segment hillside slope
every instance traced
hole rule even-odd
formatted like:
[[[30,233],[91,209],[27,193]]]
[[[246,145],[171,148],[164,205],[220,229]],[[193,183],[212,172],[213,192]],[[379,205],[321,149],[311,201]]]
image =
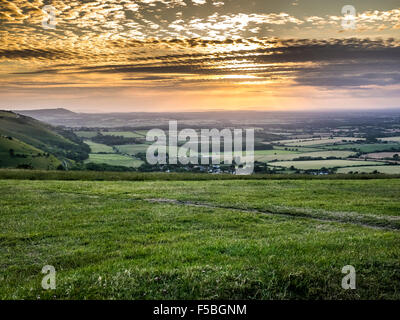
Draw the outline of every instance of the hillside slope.
[[[90,148],[71,132],[48,125],[32,118],[7,111],[0,111],[0,152],[1,156],[0,163],[0,167],[16,167],[22,165],[39,169],[53,169],[59,166],[63,160],[81,161],[87,159]]]
[[[61,161],[54,156],[39,149],[25,143],[15,138],[11,137],[0,136],[0,167],[5,168],[31,168],[49,170],[55,170],[61,165]]]

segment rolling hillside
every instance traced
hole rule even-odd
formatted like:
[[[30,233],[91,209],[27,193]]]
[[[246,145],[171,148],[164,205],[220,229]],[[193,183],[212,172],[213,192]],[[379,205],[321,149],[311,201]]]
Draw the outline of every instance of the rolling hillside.
[[[15,138],[10,137],[0,136],[0,167],[5,168],[32,168],[39,169],[52,170],[56,169],[61,165],[61,161],[54,156],[39,149],[25,143]]]
[[[66,162],[85,160],[88,156],[89,147],[83,143],[71,132],[56,128],[29,117],[6,111],[0,111],[0,167],[11,168],[21,167],[24,168],[47,169],[55,169]]]

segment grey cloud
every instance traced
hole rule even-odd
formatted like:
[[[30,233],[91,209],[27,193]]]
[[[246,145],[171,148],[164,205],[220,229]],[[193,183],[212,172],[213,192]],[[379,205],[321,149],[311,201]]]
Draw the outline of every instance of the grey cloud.
[[[383,86],[400,84],[400,45],[393,39],[384,40],[356,39],[303,40],[270,40],[276,43],[276,47],[221,53],[206,53],[182,54],[158,56],[137,59],[137,61],[129,64],[90,66],[75,66],[33,71],[25,74],[54,73],[61,69],[65,73],[119,73],[133,76],[125,76],[124,80],[139,80],[143,81],[162,80],[180,80],[170,76],[160,76],[160,74],[184,74],[207,75],[242,74],[251,74],[268,79],[279,76],[289,76],[294,79],[297,85],[316,86],[323,86],[328,88],[345,87],[357,87],[371,85]],[[253,71],[241,70],[240,64],[235,68],[220,68],[222,63],[228,63],[232,60],[246,61],[260,67]],[[29,52],[23,54],[62,54],[59,52]],[[270,66],[263,66],[266,64],[273,64]]]
[[[6,50],[0,50],[0,58],[16,59],[21,58],[23,59],[38,58],[52,59],[59,58],[67,58],[71,55],[61,50],[53,50],[31,49],[17,49],[13,50],[9,49],[10,50],[4,49]]]

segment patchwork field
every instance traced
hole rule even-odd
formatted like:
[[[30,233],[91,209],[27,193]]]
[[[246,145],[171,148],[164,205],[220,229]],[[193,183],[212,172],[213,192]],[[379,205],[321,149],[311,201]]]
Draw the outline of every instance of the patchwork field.
[[[144,162],[140,160],[129,156],[118,154],[99,154],[91,153],[93,154],[89,154],[89,158],[84,162],[89,163],[93,163],[102,164],[102,163],[114,166],[138,167]]]
[[[255,155],[260,156],[265,156],[278,155],[297,154],[301,152],[294,150],[276,149],[275,148],[272,150],[255,150],[254,153]]]
[[[336,173],[347,173],[351,172],[368,173],[372,173],[376,171],[380,173],[387,174],[400,174],[400,165],[387,165],[383,166],[371,166],[355,167],[339,168]]]
[[[121,153],[132,155],[134,155],[138,153],[146,153],[147,150],[149,146],[148,144],[129,144],[125,145],[118,145],[114,147]]]
[[[379,140],[391,142],[395,142],[400,143],[400,136],[395,136],[397,137],[391,137],[379,138]]]
[[[382,162],[370,161],[347,160],[343,160],[337,159],[339,160],[320,160],[298,161],[283,161],[270,163],[267,165],[289,168],[292,166],[298,169],[308,170],[311,169],[332,168],[339,167],[353,166],[368,165],[382,165]]]
[[[369,153],[362,156],[364,158],[381,159],[389,158],[393,158],[396,154],[400,156],[400,151],[398,152],[385,152]]]
[[[293,147],[287,146],[280,146],[274,145],[273,147],[274,149],[272,150],[281,150],[299,152],[309,152],[320,151],[324,151],[324,149],[312,147],[301,147],[297,146]]]
[[[371,155],[371,159],[382,159],[379,155],[380,152],[393,153],[400,152],[400,144],[392,141],[387,143],[359,143],[366,138],[337,136],[331,137],[313,138],[306,135],[293,139],[265,141],[265,136],[256,136],[255,141],[256,150],[254,152],[254,161],[267,163],[270,165],[269,170],[273,167],[277,168],[282,173],[292,174],[298,170],[317,170],[322,168],[333,169],[330,173],[334,173],[336,168],[346,168],[352,166],[363,166],[365,163],[357,162],[353,162],[357,157],[361,161],[368,157],[367,153]],[[91,147],[93,153],[114,153],[123,156],[133,156],[146,152],[150,144],[144,143],[127,144],[108,146],[96,143],[86,140]],[[102,135],[112,135],[123,136],[126,138],[143,138],[147,132],[146,130],[130,131],[106,131],[102,130]],[[99,163],[116,164],[127,163],[120,158],[101,160],[99,156],[90,156],[86,163],[92,162]],[[199,153],[193,155],[205,158],[212,157],[212,153],[201,153],[199,149]],[[257,172],[268,172],[265,165],[258,164]],[[389,165],[392,163],[376,162],[371,162],[367,165]],[[218,152],[219,157],[223,162],[224,152]],[[320,136],[327,136],[322,131]],[[389,172],[392,170],[388,169],[381,172]],[[82,131],[83,134],[89,134],[88,132]],[[289,169],[294,166],[296,170]],[[286,168],[284,171],[278,168]],[[140,163],[135,163],[136,167]],[[168,168],[169,171],[174,169]],[[354,158],[350,160],[347,158]]]
[[[344,141],[351,142],[349,141],[365,140],[361,138],[347,137],[335,137],[333,138],[323,138],[301,139],[297,139],[283,140],[275,141],[275,143],[279,143],[284,145],[287,146],[311,146],[327,144],[341,143]]]
[[[122,136],[126,138],[145,138],[146,134],[141,133],[143,132],[129,131],[102,131],[101,133],[104,135],[118,136]]]
[[[292,160],[296,158],[303,157],[312,157],[316,158],[319,157],[324,158],[333,157],[342,158],[346,158],[350,156],[355,155],[355,152],[349,151],[331,150],[333,151],[323,151],[309,152],[301,153],[295,152],[281,153],[265,155],[258,153],[258,151],[255,151],[255,160],[265,162],[276,160],[282,161],[285,160]],[[275,150],[270,150],[273,151]]]
[[[396,143],[384,143],[386,144],[378,143],[373,143],[369,144],[345,144],[341,145],[325,146],[320,146],[320,147],[338,150],[357,150],[366,153],[385,151],[400,150],[400,144]]]
[[[0,299],[6,299],[400,299],[400,211],[400,179],[379,180],[266,180],[113,182],[0,180]],[[42,267],[49,264],[55,267],[57,274],[57,288],[52,292],[41,289]],[[346,265],[354,265],[357,276],[357,290],[343,290],[341,268]]]

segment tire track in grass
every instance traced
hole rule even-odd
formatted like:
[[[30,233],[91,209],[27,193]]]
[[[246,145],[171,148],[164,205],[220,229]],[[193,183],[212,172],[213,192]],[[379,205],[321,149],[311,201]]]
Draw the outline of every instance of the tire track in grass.
[[[281,216],[289,218],[305,218],[323,222],[335,222],[347,224],[351,224],[375,229],[395,231],[400,231],[400,225],[396,220],[392,221],[385,219],[377,220],[368,220],[364,218],[372,218],[367,216],[351,216],[342,213],[336,216],[332,214],[323,216],[322,214],[317,216],[301,212],[295,212],[295,213],[253,209],[247,209],[230,206],[218,205],[193,201],[185,201],[173,199],[157,198],[143,199],[143,200],[152,203],[167,204],[189,206],[216,209],[226,209],[230,210],[250,213],[265,214],[273,216]],[[354,218],[359,218],[364,221],[357,220]]]

